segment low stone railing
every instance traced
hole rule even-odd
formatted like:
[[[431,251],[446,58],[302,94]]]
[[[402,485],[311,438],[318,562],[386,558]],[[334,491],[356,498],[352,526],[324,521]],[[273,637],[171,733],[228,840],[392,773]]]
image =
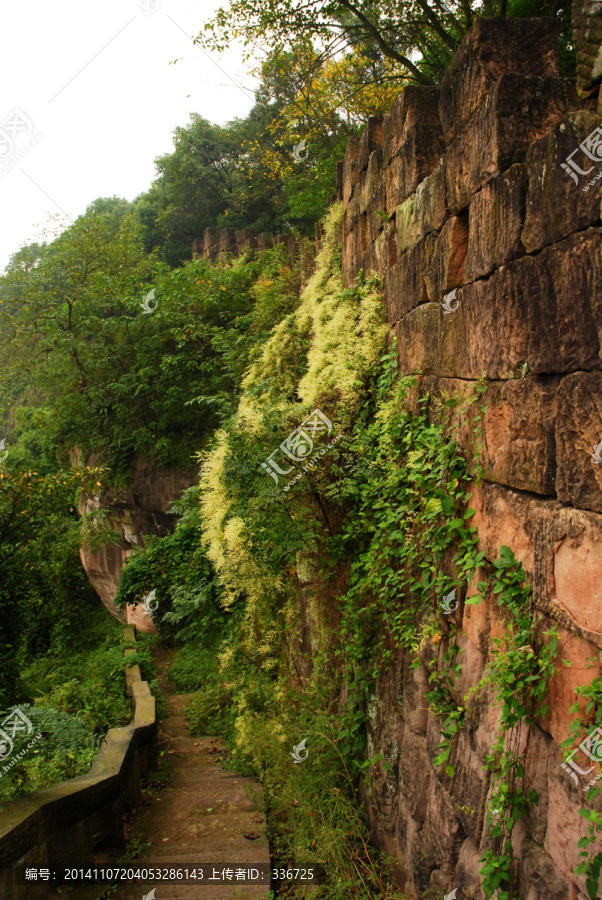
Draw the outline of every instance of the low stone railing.
[[[110,729],[88,773],[63,783],[37,791],[6,804],[0,814],[0,900],[36,900],[49,896],[53,882],[35,881],[25,885],[17,883],[17,871],[21,872],[23,867],[45,868],[54,871],[68,867],[87,867],[92,864],[94,848],[101,844],[114,847],[125,847],[124,810],[138,805],[140,797],[140,779],[154,763],[156,725],[155,700],[137,665],[126,668],[126,689],[132,700],[134,718],[128,726]],[[123,631],[127,640],[135,641],[134,628],[130,626]],[[124,654],[129,655],[136,651],[129,649]]]

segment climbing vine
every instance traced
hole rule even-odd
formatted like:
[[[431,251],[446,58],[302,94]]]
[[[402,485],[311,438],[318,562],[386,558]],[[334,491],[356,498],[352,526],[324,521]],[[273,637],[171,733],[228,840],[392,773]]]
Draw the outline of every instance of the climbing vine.
[[[594,809],[583,807],[577,811],[588,822],[588,834],[580,838],[578,844],[581,861],[575,869],[576,874],[585,875],[587,892],[590,900],[597,900],[602,866],[602,851],[591,854],[589,848],[596,840],[597,834],[602,831],[602,815]],[[576,702],[570,709],[575,716],[571,723],[569,736],[563,745],[568,747],[574,744],[576,737],[581,735],[587,724],[590,728],[593,721],[599,724],[602,720],[602,676],[597,676],[589,684],[577,687],[575,691],[578,697],[586,698],[585,710],[582,715],[580,702]],[[602,793],[599,781],[586,792],[587,801],[592,801]],[[591,659],[589,665],[594,664]]]
[[[494,651],[478,690],[490,686],[501,709],[499,736],[487,758],[486,766],[491,776],[490,810],[488,815],[489,836],[493,843],[482,856],[483,891],[488,899],[497,891],[499,900],[508,900],[514,896],[512,863],[513,859],[511,835],[514,826],[526,813],[529,804],[538,804],[538,796],[535,790],[525,788],[524,760],[529,736],[523,732],[547,712],[545,698],[549,678],[554,673],[557,650],[557,639],[554,627],[542,632],[543,619],[533,609],[532,592],[523,568],[509,548],[502,545],[499,558],[491,564],[492,572],[487,586],[504,612],[506,620],[503,638],[493,638]]]

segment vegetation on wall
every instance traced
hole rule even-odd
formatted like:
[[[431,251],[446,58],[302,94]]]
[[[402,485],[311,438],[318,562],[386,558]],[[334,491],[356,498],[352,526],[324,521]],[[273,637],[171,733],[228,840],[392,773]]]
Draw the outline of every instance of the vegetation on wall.
[[[397,377],[395,343],[388,343],[380,279],[359,277],[346,286],[341,269],[341,204],[330,208],[315,272],[301,292],[301,275],[282,247],[213,264],[189,259],[191,242],[207,227],[242,227],[309,235],[325,209],[346,139],[370,113],[386,112],[403,83],[436,83],[474,14],[532,13],[527,0],[444,6],[328,3],[306,7],[293,2],[237,0],[206,29],[207,45],[217,48],[237,33],[250,43],[260,34],[275,39],[261,66],[262,85],[248,119],[217,126],[198,116],[176,131],[174,152],[158,160],[158,179],[138,201],[100,199],[52,244],[23,247],[0,280],[0,356],[6,385],[2,400],[9,454],[0,473],[0,709],[20,702],[50,739],[0,784],[1,800],[86,770],[94,738],[130,717],[121,679],[123,658],[113,639],[76,649],[79,621],[99,605],[78,563],[80,541],[93,550],[110,539],[110,523],[100,515],[82,522],[77,512],[79,492],[127,484],[138,459],[171,469],[201,468],[200,481],[176,503],[173,534],[149,538],[125,565],[117,602],[134,604],[154,589],[161,637],[176,648],[170,676],[176,688],[193,693],[187,715],[195,733],[221,733],[229,743],[232,766],[262,779],[272,847],[278,861],[316,867],[324,881],[317,897],[401,898],[389,861],[372,849],[363,803],[388,765],[372,748],[373,702],[401,659],[428,678],[426,702],[439,733],[432,774],[454,778],[454,751],[477,702],[499,706],[499,734],[485,765],[491,785],[482,872],[485,895],[507,900],[517,895],[511,832],[538,798],[524,786],[524,734],[545,712],[544,694],[557,652],[555,632],[535,612],[526,575],[508,547],[489,562],[479,547],[469,495],[481,476],[479,461],[482,383],[463,398],[422,396],[416,380]],[[460,603],[498,602],[504,628],[480,683],[465,696],[460,689],[461,657],[457,623],[442,612],[441,599],[455,592]],[[581,842],[589,895],[597,892],[602,857],[586,855],[602,819],[586,810],[591,834]],[[469,459],[460,450],[453,424],[470,412],[474,444]],[[571,71],[568,5],[548,9],[561,20],[564,72]],[[292,158],[291,147],[304,138],[312,148],[303,167]],[[307,748],[304,766],[291,761],[291,748]],[[276,451],[286,474],[265,466]],[[140,306],[150,294],[157,305],[150,316]],[[100,464],[70,469],[76,459]],[[298,431],[318,409],[318,420]]]
[[[325,897],[343,897],[351,884],[364,896],[399,897],[386,865],[369,847],[367,826],[356,806],[360,780],[369,792],[371,781],[386,765],[380,756],[366,758],[371,700],[403,653],[429,673],[428,706],[439,722],[441,741],[433,765],[454,776],[449,756],[469,710],[482,694],[498,700],[501,710],[500,737],[487,764],[492,774],[490,845],[482,860],[486,895],[512,896],[512,827],[535,797],[521,789],[522,761],[516,750],[517,729],[542,714],[542,699],[555,652],[554,634],[541,634],[523,571],[507,547],[491,564],[478,549],[468,490],[469,481],[479,478],[480,420],[485,408],[476,407],[473,459],[464,458],[452,429],[486,389],[481,383],[466,398],[446,397],[437,404],[418,393],[414,379],[397,379],[395,347],[387,349],[377,279],[345,287],[340,273],[340,207],[331,210],[318,266],[296,309],[281,319],[242,379],[238,409],[217,433],[212,448],[203,453],[200,488],[191,489],[180,511],[186,512],[171,538],[154,540],[127,563],[120,595],[128,601],[159,584],[164,610],[162,629],[187,645],[177,654],[170,674],[177,688],[195,692],[187,714],[196,733],[223,733],[231,746],[233,766],[261,777],[266,792],[273,845],[282,860],[319,868],[326,876]],[[480,683],[466,698],[458,690],[459,653],[455,626],[441,611],[440,600],[455,589],[461,597],[477,576],[481,579],[468,604],[497,597],[508,619],[507,635]],[[284,490],[297,469],[275,482],[260,464],[317,408],[332,422],[332,434],[314,434],[312,453],[336,432],[340,439],[288,492]],[[304,740],[309,753],[306,766],[291,765],[290,750]]]

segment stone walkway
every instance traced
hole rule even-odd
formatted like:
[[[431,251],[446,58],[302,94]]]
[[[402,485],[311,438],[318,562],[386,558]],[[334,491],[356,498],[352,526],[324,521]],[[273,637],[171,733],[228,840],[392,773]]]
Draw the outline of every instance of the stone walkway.
[[[135,832],[152,845],[129,865],[139,867],[184,868],[191,863],[211,863],[221,868],[270,862],[264,815],[261,811],[260,790],[251,780],[222,770],[216,761],[225,744],[217,738],[190,738],[183,713],[189,699],[188,695],[173,695],[164,674],[169,660],[167,654],[159,653],[154,656],[159,669],[158,679],[168,705],[168,717],[159,723],[159,749],[164,751],[174,768],[173,783],[136,817]],[[265,886],[217,885],[156,885],[155,900],[191,900],[198,898],[205,900],[229,900],[233,898],[267,898],[269,889],[269,881]],[[113,896],[118,900],[142,900],[142,896],[153,889],[150,882],[144,891],[140,886],[122,886]]]
[[[133,822],[135,838],[152,845],[127,864],[127,868],[191,868],[191,864],[209,863],[221,869],[270,863],[265,818],[261,811],[260,788],[250,779],[222,770],[215,760],[226,747],[218,738],[194,738],[189,736],[184,715],[188,695],[174,695],[164,675],[169,659],[167,653],[154,653],[159,670],[158,678],[168,706],[168,717],[159,723],[159,749],[173,768],[173,778],[169,786],[136,813]],[[266,876],[266,885],[206,884],[193,885],[140,883],[120,886],[111,896],[111,900],[141,900],[155,888],[154,900],[230,900],[248,898],[268,898],[270,878]],[[74,900],[92,896],[83,889],[66,895]],[[104,859],[104,865],[116,865],[114,856],[111,861]]]

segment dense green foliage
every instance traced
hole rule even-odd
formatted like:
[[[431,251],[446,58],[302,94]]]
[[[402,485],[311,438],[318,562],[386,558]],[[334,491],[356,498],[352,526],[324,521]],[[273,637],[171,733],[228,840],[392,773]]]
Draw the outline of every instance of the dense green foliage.
[[[19,441],[19,450],[10,450],[10,465],[32,464],[41,443],[48,468],[53,457],[68,463],[68,453],[76,446],[84,457],[96,452],[118,474],[127,475],[136,456],[152,457],[160,465],[191,469],[192,457],[224,417],[233,412],[240,377],[274,321],[296,303],[296,281],[282,253],[275,252],[232,267],[212,267],[200,259],[175,272],[145,256],[130,214],[115,223],[109,213],[98,213],[92,207],[72,228],[39,254],[36,265],[24,269],[18,253],[0,284],[0,329],[5,335],[1,352],[7,387],[5,403],[14,422],[7,442]],[[150,316],[141,309],[141,300],[153,288],[157,307]]]
[[[132,716],[130,701],[125,694],[124,657],[120,626],[109,617],[98,602],[76,605],[77,595],[73,591],[71,598],[74,607],[69,615],[63,612],[62,626],[71,639],[54,644],[50,650],[20,655],[19,708],[33,724],[33,733],[20,735],[11,754],[5,761],[8,770],[0,778],[0,802],[85,773],[89,768],[108,729],[128,723]],[[154,673],[148,654],[141,651],[136,660],[144,666],[147,677],[152,678]],[[0,714],[0,721],[14,708],[7,705]],[[33,746],[28,745],[41,734]]]
[[[32,471],[14,472],[4,468],[0,473],[0,630],[0,708],[19,698],[18,676],[23,657],[30,658],[50,651],[61,652],[75,646],[79,639],[75,623],[95,605],[96,597],[79,563],[79,535],[75,506],[77,489],[83,484],[96,484],[97,471],[93,469],[42,475]]]

